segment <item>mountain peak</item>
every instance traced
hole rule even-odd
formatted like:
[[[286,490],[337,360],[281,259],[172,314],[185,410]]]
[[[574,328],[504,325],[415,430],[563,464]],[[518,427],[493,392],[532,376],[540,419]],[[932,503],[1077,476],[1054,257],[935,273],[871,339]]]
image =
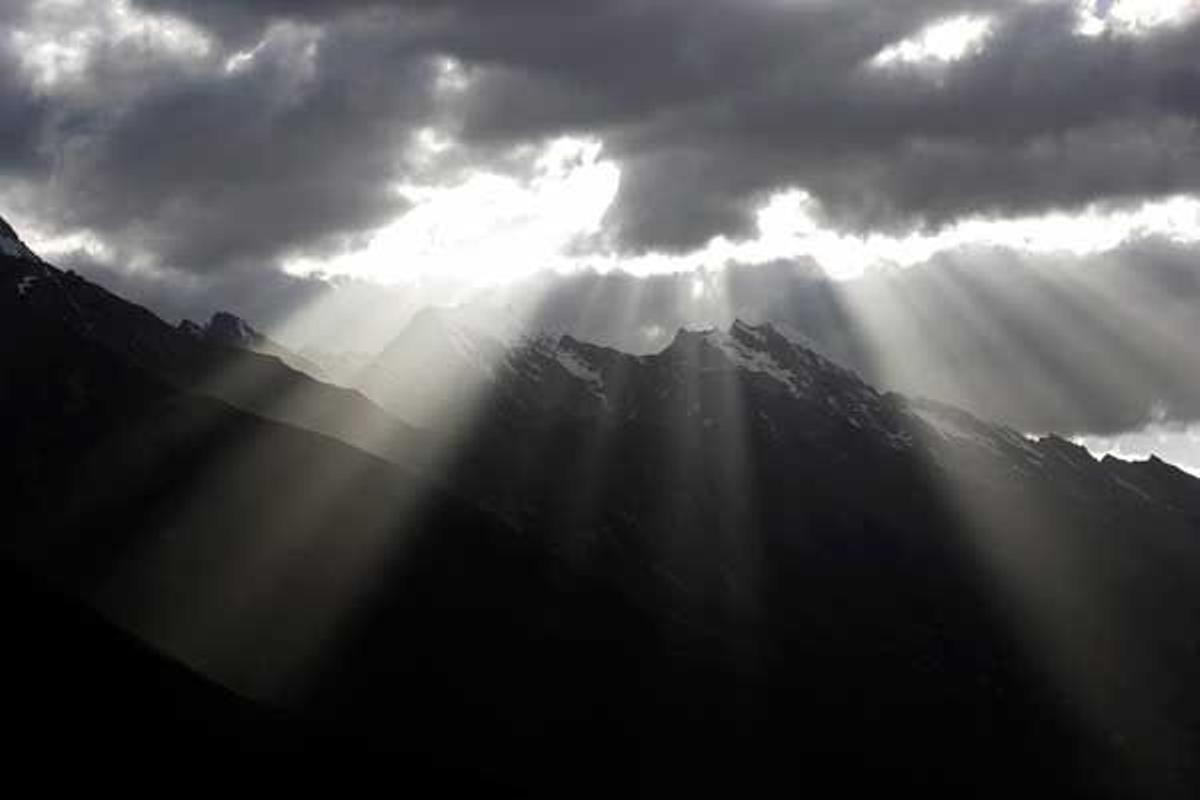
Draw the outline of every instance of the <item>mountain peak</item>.
[[[206,327],[206,331],[209,338],[222,344],[242,346],[256,343],[264,338],[250,324],[240,317],[229,312],[220,311],[214,314]]]
[[[429,333],[443,333],[455,326],[454,321],[447,309],[435,306],[426,306],[413,314],[406,326],[405,333],[410,334],[414,332]]]
[[[250,325],[246,320],[230,312],[218,311],[212,315],[208,323],[202,325],[186,318],[178,326],[178,330],[195,339],[200,339],[220,345],[245,349],[255,349],[267,342],[267,338]]]

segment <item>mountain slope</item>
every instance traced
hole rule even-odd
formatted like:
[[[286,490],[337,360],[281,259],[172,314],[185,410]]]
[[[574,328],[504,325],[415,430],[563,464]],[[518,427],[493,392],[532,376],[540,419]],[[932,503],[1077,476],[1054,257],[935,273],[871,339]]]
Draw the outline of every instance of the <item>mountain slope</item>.
[[[534,544],[470,505],[338,441],[248,415],[222,403],[182,391],[69,329],[18,306],[4,317],[0,348],[0,420],[12,434],[0,473],[6,491],[0,552],[84,598],[123,627],[193,668],[261,701],[284,704],[309,718],[318,736],[297,746],[331,759],[342,736],[384,753],[423,754],[458,774],[527,787],[560,772],[537,767],[521,754],[547,734],[521,727],[521,714],[558,719],[571,714],[544,701],[519,700],[536,687],[556,685],[563,665],[614,664],[614,675],[629,668],[590,641],[590,629],[562,629],[548,616],[589,617],[627,643],[644,627],[617,595],[577,579]],[[497,654],[519,652],[522,660],[504,665]],[[407,726],[398,729],[392,720],[402,710]],[[363,639],[376,620],[387,626]]]
[[[1158,466],[1100,462],[1060,438],[1035,442],[951,407],[885,394],[769,326],[683,331],[660,353],[640,358],[570,339],[534,339],[488,353],[457,453],[439,477],[467,502],[339,441],[247,413],[152,365],[168,363],[140,333],[117,299],[100,302],[126,325],[69,309],[92,290],[66,290],[45,303],[25,302],[18,283],[0,299],[0,421],[11,434],[0,482],[9,489],[3,549],[189,665],[255,696],[283,701],[323,731],[350,732],[386,752],[424,753],[525,792],[670,795],[690,791],[919,791],[932,796],[1190,797],[1197,784],[1200,570],[1195,481]],[[460,342],[436,342],[437,326],[427,333],[434,352],[478,353]]]
[[[1047,693],[1105,744],[1124,751],[1107,762],[1174,787],[1192,785],[1200,708],[1190,684],[1200,666],[1193,621],[1200,613],[1200,531],[1194,511],[1200,480],[1150,464],[1097,461],[1083,449],[1055,437],[1034,441],[953,407],[876,392],[862,380],[769,327],[737,323],[728,331],[683,331],[658,355],[634,357],[570,340],[517,351],[481,409],[455,481],[521,527],[537,531],[563,557],[605,574],[656,612],[709,629],[741,667],[781,676],[803,663],[806,671],[872,698],[864,725],[920,713],[894,701],[960,693],[954,704],[977,702],[978,687],[1014,680],[1009,670],[1024,662]],[[778,676],[772,707],[808,714],[812,697]],[[972,713],[1002,729],[986,702]],[[856,702],[830,688],[828,694],[849,709]]]
[[[5,249],[19,255],[0,254],[0,309],[5,313],[18,306],[66,327],[87,340],[99,344],[126,361],[159,376],[175,386],[221,400],[253,413],[339,438],[392,460],[413,465],[425,459],[426,437],[385,412],[358,393],[321,382],[288,366],[281,359],[207,337],[198,338],[184,329],[172,327],[146,309],[129,302],[71,272],[62,272],[31,254],[6,224]]]

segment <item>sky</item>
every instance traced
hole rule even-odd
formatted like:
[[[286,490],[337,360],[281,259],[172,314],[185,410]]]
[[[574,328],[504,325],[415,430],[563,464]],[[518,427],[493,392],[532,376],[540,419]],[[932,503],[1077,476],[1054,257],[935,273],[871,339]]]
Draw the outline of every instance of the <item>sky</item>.
[[[833,280],[857,280],[883,270],[921,268],[980,250],[1026,261],[1102,259],[1148,242],[1200,254],[1200,3],[1196,0],[526,0],[260,0],[6,0],[0,7],[0,210],[45,257],[93,276],[174,316],[201,316],[227,306],[279,321],[335,290],[403,286],[411,304],[475,289],[518,285],[542,272],[620,271],[645,276],[791,262],[813,264]]]

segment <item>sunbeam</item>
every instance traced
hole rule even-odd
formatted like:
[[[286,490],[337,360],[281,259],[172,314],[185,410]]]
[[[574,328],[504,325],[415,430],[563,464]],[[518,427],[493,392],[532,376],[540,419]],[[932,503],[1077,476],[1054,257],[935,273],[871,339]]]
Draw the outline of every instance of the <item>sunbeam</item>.
[[[220,780],[260,771],[282,793],[325,770],[344,787],[378,768],[410,794],[503,797],[879,796],[1184,800],[1200,795],[1200,471],[1200,3],[1195,0],[606,0],[363,0],[328,4],[306,0],[2,0],[0,7],[0,499],[0,704],[15,738],[4,754],[18,780],[108,775],[116,763]]]

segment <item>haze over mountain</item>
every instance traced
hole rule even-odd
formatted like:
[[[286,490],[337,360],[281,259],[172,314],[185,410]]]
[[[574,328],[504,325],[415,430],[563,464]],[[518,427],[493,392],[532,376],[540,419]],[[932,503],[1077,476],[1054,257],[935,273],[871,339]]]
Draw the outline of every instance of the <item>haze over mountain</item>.
[[[1018,259],[999,251],[979,251],[905,270],[848,281],[829,280],[814,264],[787,263],[642,277],[622,273],[549,275],[479,294],[441,313],[456,326],[504,340],[551,330],[641,355],[665,348],[679,327],[697,325],[728,326],[736,319],[773,323],[806,338],[811,345],[889,389],[937,397],[1032,433],[1111,434],[1140,429],[1153,422],[1188,426],[1200,422],[1200,356],[1193,344],[1200,336],[1200,259],[1166,241],[1126,247],[1106,258],[1081,260]]]
[[[253,789],[255,772],[268,792],[353,792],[372,783],[412,795],[746,797],[786,794],[1189,799],[1200,795],[1200,2],[1196,0],[269,0],[5,0],[0,6],[0,479],[0,700],[13,737],[5,758],[44,789],[60,776],[126,792],[144,775],[156,791]]]

